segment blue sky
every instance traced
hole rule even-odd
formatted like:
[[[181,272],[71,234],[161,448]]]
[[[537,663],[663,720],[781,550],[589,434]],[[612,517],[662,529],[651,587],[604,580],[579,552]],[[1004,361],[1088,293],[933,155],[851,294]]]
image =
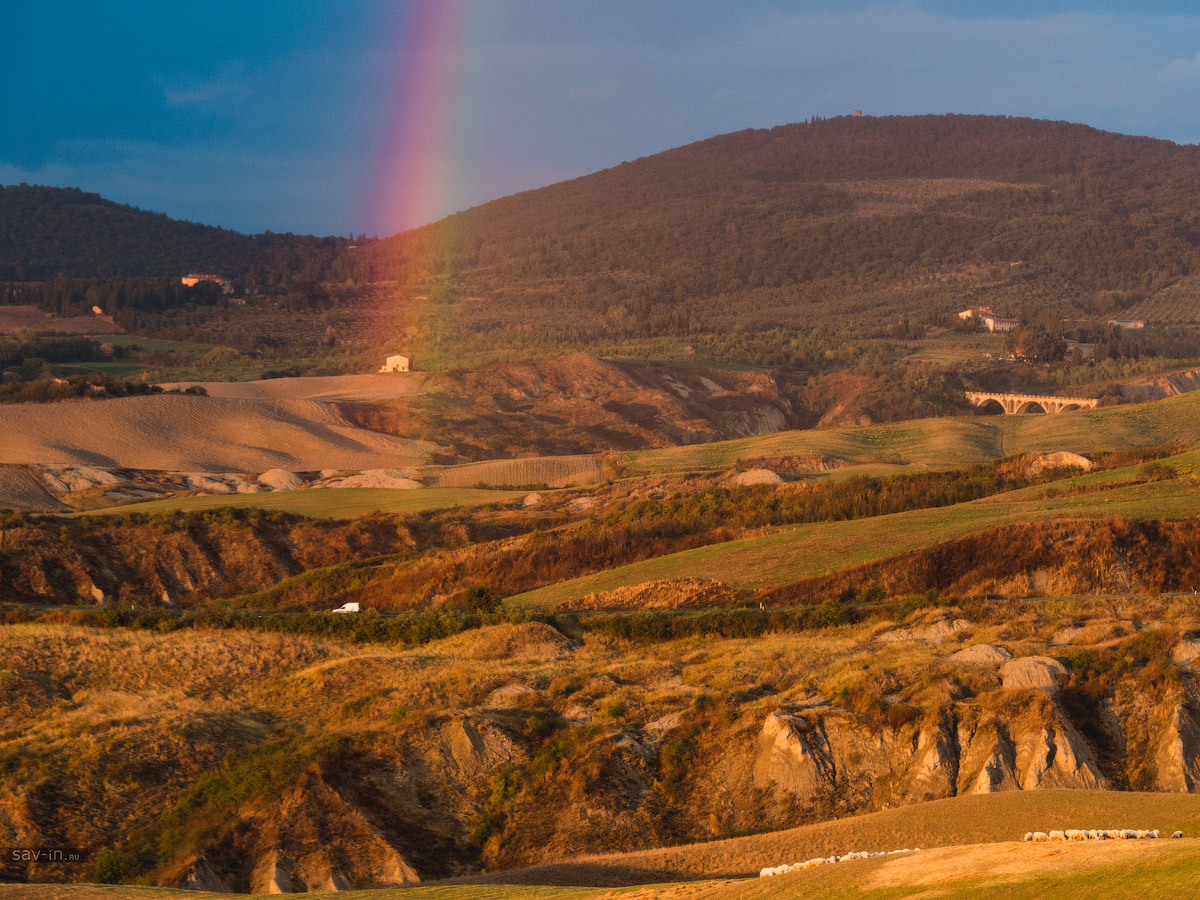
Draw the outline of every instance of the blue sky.
[[[857,106],[870,114],[983,113],[1046,117],[1191,143],[1200,142],[1200,5],[1180,2],[1071,2],[1065,0],[858,2],[745,2],[657,0],[481,0],[466,3],[467,37],[455,50],[461,88],[445,153],[453,184],[442,200],[440,214],[724,132],[841,114]],[[70,185],[173,216],[250,231],[387,234],[414,225],[374,203],[382,176],[404,178],[405,160],[389,158],[392,124],[403,119],[404,90],[394,83],[404,48],[406,4],[379,0],[248,0],[193,3],[51,2],[3,4],[0,14],[0,182]]]

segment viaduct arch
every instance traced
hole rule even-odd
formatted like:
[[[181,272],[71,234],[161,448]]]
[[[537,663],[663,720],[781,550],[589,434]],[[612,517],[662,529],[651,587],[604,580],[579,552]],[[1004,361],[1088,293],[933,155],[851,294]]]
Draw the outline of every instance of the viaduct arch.
[[[983,409],[997,405],[1007,415],[1039,412],[1048,413],[1057,413],[1075,409],[1089,409],[1097,407],[1099,400],[1095,398],[1083,398],[989,392],[977,392],[969,391],[965,393],[969,402],[977,408]]]

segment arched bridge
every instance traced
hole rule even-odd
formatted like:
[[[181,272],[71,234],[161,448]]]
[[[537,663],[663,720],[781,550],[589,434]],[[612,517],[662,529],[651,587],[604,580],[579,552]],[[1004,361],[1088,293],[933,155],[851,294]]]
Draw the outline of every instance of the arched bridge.
[[[979,392],[967,391],[965,395],[971,404],[980,409],[986,409],[995,404],[1006,414],[1037,413],[1035,412],[1055,413],[1084,408],[1095,408],[1098,404],[1098,399],[1005,393]]]

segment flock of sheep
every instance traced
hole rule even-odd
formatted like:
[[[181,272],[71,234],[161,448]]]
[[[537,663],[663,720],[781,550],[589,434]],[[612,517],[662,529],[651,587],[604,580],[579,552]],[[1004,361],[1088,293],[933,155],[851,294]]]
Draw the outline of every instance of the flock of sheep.
[[[1024,837],[1024,842],[1072,841],[1095,840],[1117,840],[1158,839],[1162,837],[1159,829],[1149,830],[1117,829],[1113,830],[1086,830],[1068,829],[1045,832],[1027,832]],[[1170,836],[1174,838],[1183,838],[1183,831],[1176,831]]]
[[[789,864],[773,867],[765,867],[760,870],[759,877],[763,878],[786,874],[816,867],[822,865],[851,860],[872,858],[884,856],[919,852],[920,848],[908,848],[900,850],[871,852],[865,851],[856,851],[840,856],[821,857],[810,859],[800,863]]]
[[[1151,830],[1116,829],[1112,830],[1089,830],[1067,829],[1047,832],[1026,832],[1023,841],[1030,842],[1159,839],[1162,833],[1157,829]],[[863,851],[851,852],[840,856],[818,857],[798,863],[762,868],[758,877],[763,878],[786,874],[837,862],[919,852],[920,848],[872,852]],[[1183,838],[1183,831],[1174,831],[1170,838]]]

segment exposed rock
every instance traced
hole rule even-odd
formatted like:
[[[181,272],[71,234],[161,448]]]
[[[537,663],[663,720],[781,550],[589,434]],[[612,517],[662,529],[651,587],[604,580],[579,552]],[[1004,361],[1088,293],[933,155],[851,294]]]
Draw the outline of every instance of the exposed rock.
[[[543,502],[543,495],[537,492],[533,492],[528,494],[523,498],[522,505],[527,508],[538,506]]]
[[[991,720],[977,726],[959,725],[958,742],[962,750],[960,759],[958,793],[989,793],[1020,788],[1016,773],[1016,752],[1005,723]]]
[[[269,470],[258,476],[258,483],[272,490],[295,490],[301,488],[305,482],[295,473],[278,468]]]
[[[524,707],[536,705],[541,696],[537,691],[526,685],[514,683],[500,687],[489,694],[485,705],[492,707]]]
[[[1086,457],[1076,453],[1065,451],[1059,451],[1032,455],[1026,469],[1028,475],[1033,476],[1050,469],[1067,468],[1076,468],[1089,472],[1094,466],[1093,461]]]
[[[762,468],[757,468],[741,472],[730,479],[730,483],[736,486],[748,486],[765,484],[772,485],[782,484],[783,480],[778,474],[770,470]]]
[[[977,666],[997,665],[1013,658],[1012,653],[1003,647],[990,644],[975,644],[957,651],[949,657],[950,661],[959,664]]]
[[[663,716],[644,725],[642,730],[646,740],[653,743],[661,740],[666,733],[680,726],[683,721],[683,712],[676,711]]]
[[[1197,791],[1200,784],[1200,726],[1189,709],[1183,703],[1176,703],[1172,712],[1170,721],[1158,748],[1156,786],[1158,790],[1192,793]]]
[[[473,785],[476,779],[500,764],[512,761],[516,752],[512,740],[500,729],[490,722],[470,716],[458,716],[440,723],[428,733],[425,748],[433,758],[442,761],[444,770],[451,780],[464,786]]]
[[[1000,673],[1004,690],[1043,690],[1053,694],[1059,691],[1058,676],[1065,674],[1066,670],[1062,664],[1052,658],[1036,656],[1010,660],[1001,665]]]
[[[291,861],[276,850],[271,850],[259,860],[251,875],[251,892],[258,894],[280,894],[293,892]]]
[[[1200,388],[1200,369],[1192,369],[1157,377],[1146,382],[1120,386],[1124,396],[1151,400],[1155,400],[1190,392]]]
[[[38,471],[43,482],[50,491],[60,493],[85,491],[98,486],[118,485],[126,480],[107,469],[89,466],[68,467],[54,466],[37,466],[33,468]]]
[[[819,722],[811,723],[805,718],[776,711],[767,716],[758,737],[753,773],[754,783],[759,787],[775,786],[782,791],[804,797],[813,797],[821,787],[834,783],[836,774],[827,737]]]
[[[1095,789],[1107,787],[1091,749],[1074,728],[1062,720],[1045,726],[1038,731],[1022,734],[1018,743],[1016,761],[1017,770],[1023,773],[1021,787],[1025,790],[1062,788],[1075,789]]]
[[[952,796],[956,793],[959,769],[959,749],[957,743],[957,735],[951,722],[941,722],[936,729],[923,729],[920,733],[915,751],[916,763],[910,772],[906,796],[912,803]]]
[[[877,638],[880,642],[919,641],[933,643],[939,643],[972,627],[972,623],[964,619],[943,620],[926,625],[898,628],[881,634]]]
[[[187,488],[211,494],[251,493],[261,491],[261,486],[246,481],[241,475],[234,473],[209,474],[205,473],[183,473],[182,478]]]
[[[202,856],[188,871],[180,886],[184,890],[203,892],[222,893],[232,892],[232,886],[218,874],[211,864]]]
[[[1191,666],[1200,655],[1200,635],[1189,632],[1184,634],[1172,652],[1172,660],[1177,665],[1186,667]]]
[[[406,469],[376,469],[366,470],[347,476],[328,479],[324,478],[312,486],[322,488],[383,488],[401,490],[410,490],[420,488],[422,484],[413,478],[413,471]]]
[[[336,870],[332,870],[323,880],[319,880],[314,882],[313,890],[320,892],[338,892],[351,890],[351,884],[345,875]]]

